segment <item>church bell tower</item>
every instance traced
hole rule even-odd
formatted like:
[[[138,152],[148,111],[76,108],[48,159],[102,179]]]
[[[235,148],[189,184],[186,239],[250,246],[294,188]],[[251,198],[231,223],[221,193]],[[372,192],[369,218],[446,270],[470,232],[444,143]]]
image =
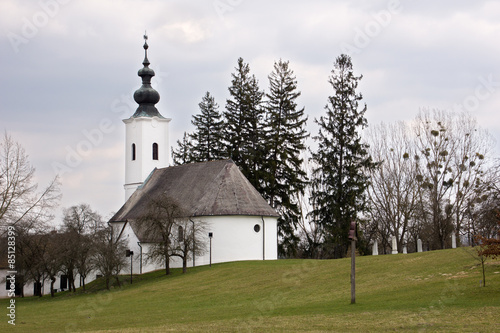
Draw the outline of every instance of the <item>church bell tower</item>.
[[[125,181],[125,200],[127,200],[132,194],[145,180],[154,168],[168,167],[169,153],[169,123],[171,119],[163,117],[154,105],[158,103],[160,97],[159,93],[151,87],[151,79],[156,73],[149,67],[150,63],[147,57],[148,46],[147,42],[148,36],[144,36],[145,42],[144,44],[145,56],[143,63],[143,68],[138,71],[138,76],[142,77],[142,85],[134,94],[134,99],[139,105],[134,114],[129,118],[123,120],[126,128]]]

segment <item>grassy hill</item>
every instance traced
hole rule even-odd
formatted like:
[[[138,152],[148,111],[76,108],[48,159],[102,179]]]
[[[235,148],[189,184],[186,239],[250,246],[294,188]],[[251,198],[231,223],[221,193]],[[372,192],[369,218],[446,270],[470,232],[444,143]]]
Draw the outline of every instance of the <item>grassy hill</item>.
[[[48,296],[16,299],[16,328],[8,325],[5,313],[0,323],[0,332],[177,332],[181,331],[250,332],[305,332],[337,331],[344,332],[400,331],[431,332],[500,332],[500,262],[488,261],[486,288],[480,287],[481,276],[479,262],[469,253],[470,249],[455,249],[403,255],[356,257],[357,270],[356,304],[350,305],[350,259],[332,260],[291,260],[236,262],[193,268],[183,275],[178,271],[166,278],[161,271],[137,277],[137,282],[109,291],[94,291],[102,287],[102,282],[98,281],[89,284],[90,293],[62,293],[52,299]],[[0,306],[6,314],[7,300],[0,300]]]

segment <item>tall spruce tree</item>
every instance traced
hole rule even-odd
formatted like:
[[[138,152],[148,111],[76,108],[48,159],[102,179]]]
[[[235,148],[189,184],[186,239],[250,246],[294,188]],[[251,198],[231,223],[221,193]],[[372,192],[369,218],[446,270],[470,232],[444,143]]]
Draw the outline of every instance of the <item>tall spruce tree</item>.
[[[368,145],[362,143],[359,131],[367,126],[367,121],[364,115],[367,109],[366,104],[361,108],[359,104],[363,95],[355,93],[358,83],[362,76],[354,77],[351,58],[343,54],[336,59],[329,81],[335,93],[328,98],[328,102],[325,107],[326,115],[314,120],[320,126],[318,135],[312,138],[319,144],[317,150],[312,153],[312,159],[316,166],[313,171],[313,182],[316,190],[312,196],[316,209],[313,213],[318,219],[324,233],[325,251],[328,257],[338,258],[343,257],[347,254],[349,241],[347,237],[351,220],[357,220],[359,213],[365,210],[366,202],[365,191],[368,185],[369,178],[367,170],[376,167],[367,151]]]
[[[223,122],[221,113],[218,110],[219,107],[214,98],[208,91],[206,93],[199,104],[200,114],[194,115],[191,123],[196,127],[193,133],[184,133],[182,141],[178,140],[176,149],[172,149],[172,156],[174,164],[178,165],[187,163],[208,161],[225,158],[226,157],[225,148],[222,141]]]
[[[195,162],[209,161],[224,158],[224,149],[222,145],[222,136],[223,122],[221,118],[222,116],[218,109],[219,107],[214,98],[208,91],[202,98],[202,101],[198,104],[200,109],[201,113],[193,116],[192,124],[196,127],[194,133],[190,135],[192,142],[192,155]]]
[[[294,256],[299,239],[294,233],[300,216],[299,194],[303,194],[306,182],[306,173],[302,169],[303,159],[300,155],[305,149],[305,140],[308,135],[305,129],[307,119],[304,115],[304,108],[298,108],[296,100],[301,94],[297,89],[297,83],[296,78],[287,61],[280,60],[274,63],[274,71],[268,76],[269,82],[269,91],[266,95],[267,101],[266,127],[267,131],[266,139],[265,174],[263,174],[264,183],[263,194],[272,207],[276,208],[281,216],[278,221],[278,233],[280,240],[278,249],[281,256]]]
[[[258,82],[254,75],[250,75],[250,69],[248,64],[240,57],[237,62],[236,73],[232,73],[232,85],[229,87],[230,97],[226,102],[226,109],[224,113],[225,122],[224,127],[224,133],[226,150],[228,155],[240,168],[242,172],[256,189],[261,191],[262,185],[261,177],[264,152],[265,152],[264,141],[263,115],[265,110],[262,106],[262,100],[264,93],[258,89]]]
[[[180,165],[194,162],[194,158],[192,153],[193,147],[192,143],[190,139],[190,134],[184,132],[182,141],[177,140],[177,149],[172,148],[172,158],[175,165]]]

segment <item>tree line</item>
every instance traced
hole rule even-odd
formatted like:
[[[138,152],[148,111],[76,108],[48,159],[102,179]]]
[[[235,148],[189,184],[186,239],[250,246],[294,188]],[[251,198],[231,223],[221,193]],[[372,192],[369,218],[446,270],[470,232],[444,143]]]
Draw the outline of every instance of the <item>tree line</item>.
[[[347,256],[349,246],[348,233],[350,221],[358,221],[358,252],[369,255],[373,241],[377,240],[384,254],[391,250],[390,238],[396,237],[399,251],[405,245],[410,253],[415,250],[417,239],[421,239],[428,250],[449,247],[451,234],[455,233],[459,244],[476,245],[480,239],[476,235],[491,238],[499,232],[499,164],[492,151],[493,145],[491,136],[481,128],[470,114],[439,110],[422,109],[412,121],[378,125],[369,127],[365,115],[367,107],[357,89],[362,76],[355,75],[350,57],[342,55],[336,59],[328,80],[333,92],[327,97],[323,115],[315,120],[319,131],[310,135],[306,130],[307,118],[304,107],[298,105],[299,91],[296,77],[288,61],[278,60],[268,77],[269,89],[262,91],[248,64],[240,57],[231,78],[228,97],[223,112],[208,91],[199,103],[200,113],[193,117],[194,132],[185,134],[172,151],[174,162],[178,164],[232,158],[251,183],[280,215],[278,222],[279,257],[284,258],[338,258]],[[16,226],[19,271],[24,273],[25,282],[51,280],[61,271],[67,276],[74,291],[74,275],[85,277],[93,269],[102,273],[108,285],[124,265],[124,245],[96,212],[84,205],[72,207],[64,211],[63,227],[58,230],[46,228],[60,197],[59,183],[56,177],[40,190],[34,180],[34,171],[23,148],[6,134],[0,144],[0,227],[4,236],[7,226]],[[185,268],[191,254],[204,252],[194,241],[199,230],[190,229],[192,224],[180,218],[176,206],[167,200],[156,204],[153,199],[149,214],[142,217],[142,223],[162,238],[148,259],[163,262],[168,275],[171,256],[181,257]],[[160,228],[165,228],[165,233],[157,233]]]
[[[405,245],[414,250],[418,239],[422,240],[428,249],[442,249],[451,246],[451,235],[455,234],[458,243],[477,245],[475,235],[481,234],[485,237],[492,237],[498,230],[498,212],[500,208],[499,193],[500,165],[493,155],[494,142],[488,132],[479,127],[476,120],[468,113],[453,113],[449,111],[422,109],[412,122],[400,122],[392,124],[382,124],[375,126],[369,131],[367,136],[371,144],[370,152],[375,159],[382,161],[381,165],[370,174],[371,184],[368,189],[370,208],[364,228],[367,238],[375,238],[380,240],[385,251],[389,250],[390,237],[395,236],[400,252]]]
[[[24,297],[24,286],[31,281],[34,285],[34,294],[41,297],[43,293],[42,287],[46,281],[50,281],[50,293],[52,297],[57,289],[55,285],[57,278],[63,276],[66,280],[68,290],[75,292],[78,284],[85,290],[85,282],[91,272],[102,276],[109,290],[113,277],[120,286],[118,276],[127,263],[125,256],[126,247],[123,240],[118,240],[117,235],[111,227],[105,224],[101,216],[84,203],[64,210],[63,225],[57,229],[46,224],[36,223],[31,224],[21,221],[15,225],[16,241],[16,268],[17,272],[16,281],[20,294]]]
[[[222,111],[209,91],[199,103],[199,113],[193,116],[194,131],[185,134],[172,151],[173,163],[180,164],[231,158],[253,185],[281,216],[278,221],[279,257],[338,258],[346,256],[349,245],[348,234],[350,221],[358,221],[359,251],[366,254],[371,252],[370,244],[377,240],[384,254],[391,250],[391,237],[396,236],[399,250],[405,245],[410,252],[415,250],[417,239],[421,239],[428,250],[449,247],[454,232],[459,242],[474,245],[474,234],[492,235],[496,233],[499,189],[498,162],[493,155],[492,137],[481,128],[470,114],[439,110],[422,109],[413,121],[377,125],[369,128],[365,115],[367,107],[357,89],[363,75],[355,76],[351,58],[341,54],[335,61],[328,80],[333,92],[326,98],[325,113],[314,121],[319,128],[317,133],[306,132],[307,117],[303,106],[296,104],[300,94],[296,77],[288,61],[278,60],[268,78],[268,91],[261,90],[258,81],[242,58],[238,59],[228,90],[229,96]]]
[[[125,249],[123,241],[119,241],[111,228],[103,220],[101,216],[87,205],[83,204],[63,210],[63,220],[60,228],[55,228],[51,223],[54,218],[53,211],[57,208],[61,196],[59,179],[56,175],[41,191],[35,181],[35,169],[31,164],[24,148],[9,135],[6,132],[0,142],[0,248],[3,256],[7,257],[7,230],[14,231],[12,246],[15,250],[15,257],[9,270],[17,272],[16,277],[17,291],[24,296],[24,286],[31,281],[35,286],[35,293],[41,296],[45,281],[51,281],[50,293],[54,296],[56,279],[61,275],[67,276],[68,289],[76,291],[75,276],[80,276],[83,289],[85,287],[85,279],[92,270],[104,276],[108,289],[110,279],[117,276],[123,267]]]
[[[50,281],[50,293],[53,297],[56,290],[55,281],[63,275],[67,282],[67,289],[75,293],[77,286],[86,289],[86,281],[91,274],[100,275],[104,280],[108,290],[112,283],[121,286],[119,276],[128,266],[129,262],[126,256],[128,248],[125,238],[119,238],[119,230],[106,223],[101,216],[87,204],[80,204],[63,210],[63,223],[58,229],[43,223],[29,223],[20,221],[14,225],[15,234],[17,282],[20,294],[24,295],[24,286],[31,281],[35,286],[35,295],[42,296],[42,287],[46,281]],[[187,272],[187,262],[194,254],[198,256],[203,255],[206,249],[203,242],[195,242],[206,233],[206,223],[202,222],[192,223],[180,206],[172,198],[160,196],[149,201],[147,212],[136,220],[143,230],[154,243],[144,258],[144,262],[154,262],[164,264],[166,275],[170,274],[170,263],[173,257],[179,257],[183,264],[183,273]]]

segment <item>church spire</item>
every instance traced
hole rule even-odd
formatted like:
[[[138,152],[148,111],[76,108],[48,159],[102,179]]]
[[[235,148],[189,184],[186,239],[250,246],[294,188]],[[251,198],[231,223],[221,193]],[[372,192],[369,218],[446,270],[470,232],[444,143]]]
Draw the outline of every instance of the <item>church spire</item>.
[[[134,95],[134,99],[139,105],[136,111],[132,117],[134,118],[139,117],[151,117],[156,116],[160,118],[164,118],[159,112],[155,106],[155,104],[159,102],[160,97],[159,93],[151,87],[151,78],[155,76],[155,72],[149,67],[150,63],[147,57],[147,51],[149,47],[147,43],[148,37],[146,33],[144,36],[145,44],[144,42],[145,57],[143,63],[142,63],[144,67],[138,71],[138,76],[142,77],[142,85],[139,89],[135,91]]]

